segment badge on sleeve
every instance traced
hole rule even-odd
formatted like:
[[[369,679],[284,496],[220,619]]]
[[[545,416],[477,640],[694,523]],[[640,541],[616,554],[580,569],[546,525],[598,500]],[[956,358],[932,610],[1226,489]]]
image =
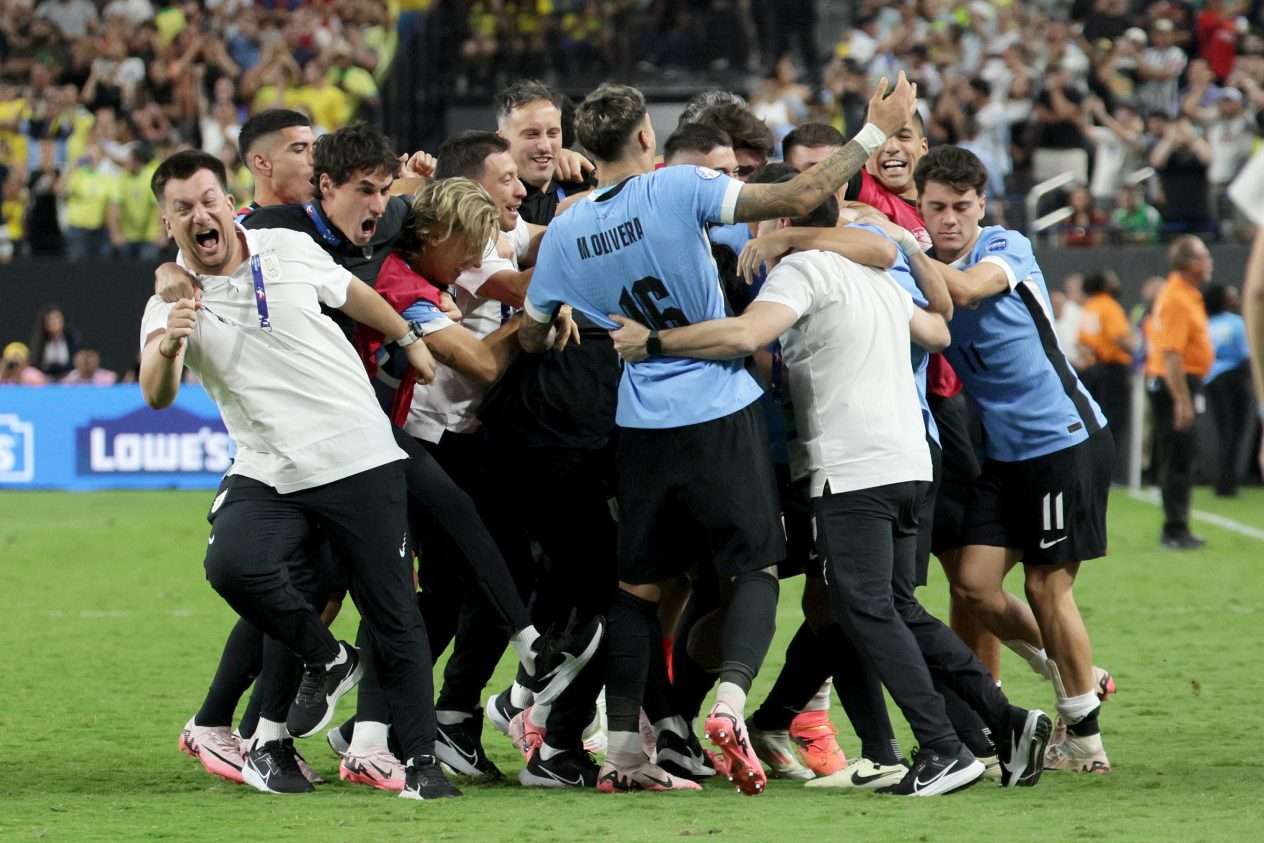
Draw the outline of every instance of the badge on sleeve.
[[[699,177],[705,180],[717,179],[722,173],[708,167],[702,166],[697,166],[696,169]]]
[[[271,252],[262,255],[261,263],[265,280],[273,282],[279,280],[281,273],[279,259],[275,253]]]
[[[986,251],[990,252],[1003,251],[1008,245],[1006,237],[1002,236],[993,239],[986,247]]]

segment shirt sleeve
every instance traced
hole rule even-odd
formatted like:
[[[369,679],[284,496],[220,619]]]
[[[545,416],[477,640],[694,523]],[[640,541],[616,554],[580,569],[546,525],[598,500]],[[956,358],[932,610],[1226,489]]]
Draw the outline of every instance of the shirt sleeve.
[[[156,331],[165,331],[170,313],[174,307],[174,303],[167,303],[154,294],[147,302],[143,316],[140,332],[140,348],[142,352],[148,337]]]
[[[282,261],[298,265],[293,268],[298,277],[310,283],[316,288],[319,300],[328,307],[338,308],[345,304],[349,285],[354,277],[348,270],[334,262],[332,258],[306,234],[295,232],[294,236],[286,238],[283,251],[278,249],[278,255]]]
[[[711,223],[733,224],[735,210],[739,194],[744,186],[742,182],[706,167],[679,165],[656,170],[655,177],[664,180],[670,200],[674,203],[678,201],[690,208],[699,225]]]
[[[520,262],[525,259],[530,251],[532,235],[530,225],[523,217],[519,216],[516,226],[510,237],[513,243],[516,257]]]
[[[480,268],[474,269],[468,269],[462,272],[455,282],[458,286],[475,296],[479,295],[479,291],[486,281],[496,274],[503,271],[516,271],[513,263],[499,253],[497,246],[499,238],[508,236],[503,234],[497,234],[488,242],[483,255]]]
[[[441,310],[429,301],[419,300],[404,309],[400,315],[410,323],[420,323],[422,336],[426,336],[456,325]]]
[[[755,301],[780,304],[792,310],[800,318],[811,310],[815,297],[811,281],[808,275],[797,265],[798,261],[790,258],[783,260],[770,272]]]
[[[1183,302],[1177,296],[1161,296],[1153,317],[1153,346],[1160,352],[1174,351],[1183,354],[1187,346],[1190,330],[1189,315]]]
[[[1018,232],[997,227],[984,231],[976,248],[980,250],[981,257],[978,263],[992,263],[1004,269],[1009,289],[1013,290],[1020,283],[1032,275],[1036,268],[1034,253],[1030,241]]]
[[[557,242],[561,241],[551,230],[543,239],[533,275],[524,300],[524,310],[532,320],[542,323],[552,321],[563,302],[559,281],[563,276],[563,262]]]

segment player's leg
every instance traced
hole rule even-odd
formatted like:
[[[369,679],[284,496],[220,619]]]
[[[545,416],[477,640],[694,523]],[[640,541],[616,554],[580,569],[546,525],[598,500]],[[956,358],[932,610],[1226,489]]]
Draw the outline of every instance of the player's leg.
[[[241,770],[244,759],[237,739],[232,733],[232,718],[238,702],[257,676],[261,663],[263,633],[247,621],[239,619],[232,629],[224,645],[216,671],[202,705],[182,730],[179,743],[180,750],[197,759],[208,772],[230,781],[241,783]]]

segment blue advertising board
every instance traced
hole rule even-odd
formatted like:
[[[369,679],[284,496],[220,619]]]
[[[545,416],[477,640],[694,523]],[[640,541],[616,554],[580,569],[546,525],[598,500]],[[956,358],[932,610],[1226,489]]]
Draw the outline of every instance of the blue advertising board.
[[[0,387],[0,489],[33,488],[79,490],[114,488],[215,488],[231,460],[233,447],[217,408],[200,385],[183,385],[173,406],[159,412],[146,407],[137,384],[105,387],[80,386]]]

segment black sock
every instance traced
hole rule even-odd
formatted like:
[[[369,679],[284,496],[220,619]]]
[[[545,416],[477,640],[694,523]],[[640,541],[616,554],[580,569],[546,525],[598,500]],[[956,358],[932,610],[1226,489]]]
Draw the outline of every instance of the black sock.
[[[637,732],[650,662],[650,646],[659,623],[656,604],[619,589],[613,599],[607,622],[606,644],[607,648],[607,671],[606,678],[608,731],[613,732]]]
[[[699,621],[719,606],[719,596],[712,578],[708,577],[694,583],[692,593],[682,612],[673,641],[673,670],[671,681],[672,709],[689,723],[697,718],[702,703],[714,685],[717,674],[707,670],[689,655],[688,645],[693,631]]]
[[[1095,735],[1100,733],[1098,718],[1100,711],[1100,705],[1083,719],[1077,723],[1067,725],[1067,733],[1076,737],[1085,737]]]
[[[200,726],[231,726],[233,715],[241,697],[250,686],[261,669],[263,634],[258,628],[242,619],[237,621],[226,640],[216,672],[203,703],[193,721]]]
[[[888,713],[881,683],[873,669],[838,624],[831,624],[818,632],[826,652],[830,653],[830,664],[833,671],[834,687],[854,731],[861,741],[861,755],[878,764],[891,765],[899,763],[898,747]]]
[[[723,662],[719,677],[721,682],[732,682],[747,692],[759,669],[774,635],[779,584],[775,576],[763,571],[741,573],[734,581],[732,596],[724,618],[723,639]]]
[[[671,686],[667,674],[660,623],[655,623],[652,627],[649,646],[649,666],[643,698],[642,706],[650,723],[655,723],[665,718],[676,714],[673,704]]]
[[[816,635],[805,620],[800,626],[786,649],[784,664],[771,690],[760,707],[751,718],[751,724],[762,731],[787,730],[793,719],[819,690],[830,674],[828,658]]]
[[[976,757],[984,757],[997,753],[990,736],[990,731],[978,714],[951,689],[936,681],[936,688],[944,698],[946,712],[959,738]]]

